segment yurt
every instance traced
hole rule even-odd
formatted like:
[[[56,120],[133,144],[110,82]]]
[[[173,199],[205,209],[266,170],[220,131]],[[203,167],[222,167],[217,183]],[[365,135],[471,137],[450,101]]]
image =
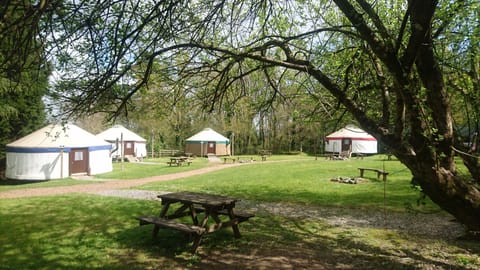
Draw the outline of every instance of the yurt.
[[[206,128],[198,133],[186,139],[186,144],[185,153],[191,153],[198,156],[205,156],[210,154],[222,156],[223,155],[230,155],[230,140],[222,135],[218,133],[210,128]]]
[[[111,145],[103,140],[73,124],[66,124],[64,125],[49,125],[30,134],[18,140],[6,145],[6,177],[11,179],[28,180],[43,180],[67,178],[72,175],[79,174],[93,175],[112,171],[112,163],[110,155]]]
[[[124,156],[133,156],[138,158],[142,158],[147,156],[146,143],[146,139],[129,130],[121,125],[116,125],[98,134],[97,133],[97,137],[102,139],[112,144],[112,156],[119,157],[122,155],[122,150]],[[123,145],[120,143],[123,139]]]
[[[372,136],[363,130],[359,128],[352,125],[349,125],[345,127],[326,136],[325,141],[325,152],[338,153],[347,151],[354,154],[373,154],[377,153],[377,140]]]

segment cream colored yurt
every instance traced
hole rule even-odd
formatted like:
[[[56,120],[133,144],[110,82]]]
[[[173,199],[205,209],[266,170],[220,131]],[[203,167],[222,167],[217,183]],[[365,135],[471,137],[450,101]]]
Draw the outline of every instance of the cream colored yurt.
[[[124,156],[133,156],[138,158],[142,158],[147,156],[146,143],[146,139],[129,130],[121,125],[116,125],[98,134],[97,133],[97,137],[102,139],[112,144],[112,155],[116,157],[120,157],[123,151]],[[123,140],[123,145],[121,144],[121,140]]]
[[[30,134],[18,140],[6,145],[6,177],[11,179],[30,180],[43,180],[67,178],[72,175],[79,174],[93,175],[112,171],[112,161],[110,155],[111,145],[103,140],[73,124],[66,124],[64,125],[49,125]]]
[[[354,154],[377,154],[377,140],[372,136],[363,130],[355,126],[351,125],[347,125],[347,126],[326,136],[325,141],[325,152],[338,153],[347,151]]]
[[[221,156],[224,155],[230,155],[230,140],[219,133],[215,131],[210,128],[205,128],[205,129],[194,135],[186,139],[186,144],[185,153],[191,153],[198,156],[217,155]]]

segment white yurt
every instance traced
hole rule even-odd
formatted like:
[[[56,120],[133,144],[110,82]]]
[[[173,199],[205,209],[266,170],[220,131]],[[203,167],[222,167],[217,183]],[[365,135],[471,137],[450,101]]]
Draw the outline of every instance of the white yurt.
[[[210,128],[206,128],[194,135],[186,139],[186,144],[185,153],[191,153],[198,156],[205,156],[210,154],[217,155],[230,155],[230,140],[224,136]]]
[[[132,156],[142,158],[147,156],[146,140],[137,134],[129,130],[121,125],[116,125],[98,134],[97,133],[97,137],[102,139],[112,144],[112,155],[118,157],[122,156],[122,150],[124,156]],[[120,143],[123,139],[123,145]]]
[[[377,140],[372,136],[363,130],[355,126],[351,125],[347,125],[347,126],[326,136],[325,141],[325,152],[336,153],[347,151],[354,154],[377,154]]]
[[[66,178],[72,175],[79,174],[93,175],[112,171],[112,163],[110,155],[111,145],[92,134],[72,124],[67,124],[63,125],[49,125],[11,143],[6,145],[6,177],[11,179],[28,180],[45,180]]]

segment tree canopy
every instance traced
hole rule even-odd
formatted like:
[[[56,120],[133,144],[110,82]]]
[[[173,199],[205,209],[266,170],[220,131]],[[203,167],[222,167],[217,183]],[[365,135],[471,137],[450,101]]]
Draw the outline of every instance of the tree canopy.
[[[0,159],[4,158],[4,148],[5,144],[26,135],[44,124],[46,115],[43,97],[47,92],[50,67],[45,61],[42,45],[38,40],[38,36],[34,33],[35,29],[23,27],[22,23],[29,24],[36,24],[34,17],[24,17],[28,10],[28,5],[22,6],[23,1],[11,1],[0,9]],[[18,24],[21,19],[22,24]]]
[[[17,23],[29,29],[39,29],[28,33],[39,35],[56,69],[56,84],[52,95],[62,106],[63,114],[105,112],[115,116],[134,109],[141,95],[165,97],[194,97],[193,101],[211,111],[232,113],[234,104],[248,100],[254,111],[261,112],[281,99],[290,104],[301,104],[301,110],[292,110],[292,115],[302,115],[302,120],[320,110],[326,115],[333,110],[345,110],[367,131],[373,135],[412,171],[413,179],[431,199],[474,231],[480,231],[480,165],[468,140],[478,131],[479,73],[479,2],[471,0],[455,1],[378,1],[356,0],[311,1],[255,1],[251,0],[213,1],[56,1],[42,0],[32,7],[28,16],[39,19],[37,24]],[[461,158],[469,172],[460,172],[455,165],[455,157]],[[174,99],[172,107],[182,103]]]

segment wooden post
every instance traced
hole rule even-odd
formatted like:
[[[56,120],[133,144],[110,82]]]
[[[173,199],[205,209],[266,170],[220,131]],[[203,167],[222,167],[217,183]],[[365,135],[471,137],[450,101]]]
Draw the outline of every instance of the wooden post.
[[[121,169],[123,172],[124,168],[124,146],[123,137],[123,133],[122,131],[120,140],[121,150]]]
[[[60,172],[60,179],[63,179],[63,165],[64,161],[63,163],[64,146],[62,145],[60,145],[60,167],[61,165]]]
[[[231,156],[234,156],[234,145],[235,141],[234,143],[235,138],[235,134],[232,132],[231,139]]]
[[[153,160],[154,156],[154,133],[152,129],[151,144],[151,157]]]

